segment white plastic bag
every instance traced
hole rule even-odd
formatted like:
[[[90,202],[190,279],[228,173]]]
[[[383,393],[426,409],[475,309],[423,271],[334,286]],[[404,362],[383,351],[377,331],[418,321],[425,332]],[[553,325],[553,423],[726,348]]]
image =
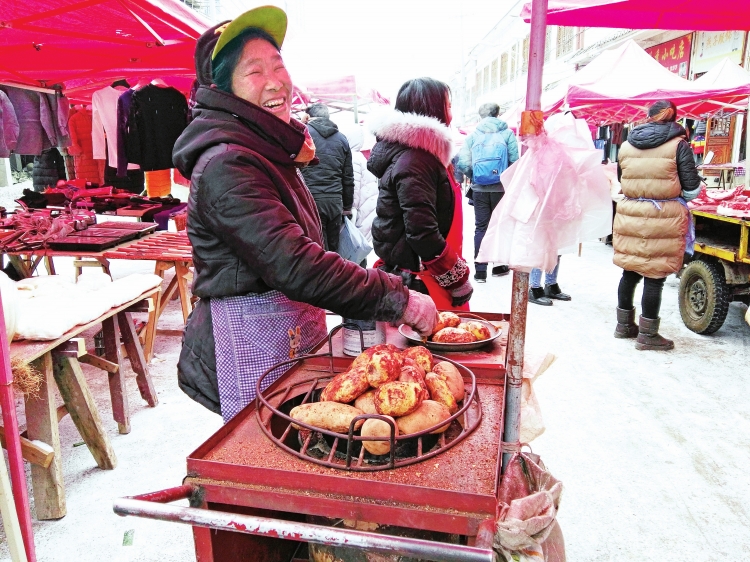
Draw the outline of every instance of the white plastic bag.
[[[2,302],[7,340],[10,343],[15,335],[16,329],[18,310],[18,303],[19,299],[17,293],[16,283],[9,278],[4,272],[0,271],[0,294],[2,297]]]
[[[611,233],[612,208],[609,183],[601,164],[601,150],[595,149],[587,124],[569,115],[558,114],[549,118],[545,124],[545,133],[527,140],[528,151],[501,175],[506,194],[494,210],[477,258],[479,262],[504,263],[515,269],[528,272],[535,267],[549,272],[554,269],[560,249],[577,246],[579,242],[604,237]]]
[[[533,382],[549,368],[556,359],[554,355],[550,353],[542,355],[527,352],[524,357],[522,388],[520,439],[520,443],[529,443],[534,439],[542,435],[546,428],[542,417],[541,408],[533,388]]]
[[[364,236],[349,218],[345,217],[340,233],[339,249],[339,253],[343,258],[358,264],[367,258],[372,249]]]

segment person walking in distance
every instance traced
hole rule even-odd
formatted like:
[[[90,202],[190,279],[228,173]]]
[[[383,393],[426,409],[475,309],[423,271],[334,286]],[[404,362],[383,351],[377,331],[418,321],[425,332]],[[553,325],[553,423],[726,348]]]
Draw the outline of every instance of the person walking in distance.
[[[478,110],[481,120],[474,131],[467,138],[459,154],[458,165],[459,170],[470,179],[475,218],[474,253],[475,260],[478,253],[493,211],[504,195],[504,188],[500,180],[500,174],[518,159],[518,147],[516,137],[505,122],[498,118],[500,107],[495,103],[484,103]],[[475,262],[474,280],[481,283],[486,282],[488,264]],[[509,273],[508,265],[499,265],[492,268],[492,276],[501,276]]]
[[[681,269],[685,252],[692,254],[691,218],[686,202],[696,197],[702,188],[701,179],[697,171],[685,129],[676,122],[677,112],[675,104],[667,100],[655,102],[649,109],[647,122],[634,128],[619,152],[618,172],[624,199],[617,204],[613,233],[614,263],[624,270],[618,289],[617,324],[614,336],[618,338],[637,338],[635,347],[639,350],[669,350],[674,348],[674,342],[659,335],[661,295],[666,276]],[[635,324],[634,291],[641,279],[645,279],[642,300],[642,311],[638,325]]]
[[[324,248],[328,251],[338,252],[340,231],[344,216],[350,216],[353,202],[354,180],[352,162],[352,155],[347,138],[338,130],[338,126],[329,119],[329,110],[324,104],[316,103],[306,109],[311,118],[307,124],[308,131],[314,142],[319,163],[301,169],[306,185],[312,194],[318,209],[323,230]]]

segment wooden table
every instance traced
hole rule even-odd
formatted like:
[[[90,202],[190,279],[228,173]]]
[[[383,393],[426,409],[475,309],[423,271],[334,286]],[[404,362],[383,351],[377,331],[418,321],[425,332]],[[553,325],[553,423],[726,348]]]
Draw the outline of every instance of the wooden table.
[[[147,300],[157,298],[160,291],[158,286],[120,306],[113,308],[92,322],[77,326],[55,341],[21,341],[10,344],[11,358],[20,358],[23,362],[30,363],[42,374],[43,380],[38,397],[25,397],[27,433],[23,448],[24,457],[31,462],[31,474],[36,516],[38,520],[57,519],[66,515],[58,422],[68,412],[100,469],[112,469],[116,468],[117,460],[79,363],[84,362],[108,372],[113,414],[121,434],[130,433],[130,416],[120,343],[121,337],[133,370],[141,396],[152,407],[158,405],[158,398],[148,371],[148,367],[132,318],[132,312],[144,311]],[[105,356],[101,357],[88,353],[81,345],[83,340],[74,338],[97,324],[102,324],[105,344]],[[54,383],[58,388],[65,404],[59,408],[55,404]],[[33,446],[36,440],[52,448],[52,454],[44,454],[48,449]]]
[[[166,271],[175,268],[175,275],[162,295],[157,306],[154,327],[169,302],[177,291],[180,300],[184,324],[192,308],[192,303],[188,288],[188,280],[192,263],[192,248],[185,231],[177,232],[159,231],[153,234],[121,245],[115,248],[103,252],[103,257],[108,260],[119,259],[156,261],[155,274],[163,278]],[[146,357],[150,360],[153,352],[153,341],[156,334],[164,332],[154,329],[151,335],[147,333],[144,343]]]
[[[729,163],[724,164],[708,164],[697,166],[697,169],[703,171],[708,172],[712,171],[715,172],[719,172],[719,178],[718,187],[726,189],[728,184],[731,189],[734,179],[735,170],[741,166],[739,164]]]

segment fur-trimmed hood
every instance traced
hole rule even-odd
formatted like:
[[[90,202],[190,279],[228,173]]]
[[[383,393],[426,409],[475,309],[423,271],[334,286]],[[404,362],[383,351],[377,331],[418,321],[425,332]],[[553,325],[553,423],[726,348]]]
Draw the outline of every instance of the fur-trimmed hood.
[[[379,145],[399,144],[405,147],[423,150],[433,155],[446,167],[450,164],[454,149],[452,134],[448,127],[435,118],[392,110],[373,115],[368,125],[370,130],[376,137],[378,142],[373,149],[373,154],[387,147]]]

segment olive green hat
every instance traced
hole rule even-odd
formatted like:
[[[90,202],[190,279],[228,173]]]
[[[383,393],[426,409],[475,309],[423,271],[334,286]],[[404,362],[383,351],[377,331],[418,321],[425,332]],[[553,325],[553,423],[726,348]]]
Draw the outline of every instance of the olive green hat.
[[[215,59],[220,51],[233,39],[240,35],[243,31],[249,28],[258,28],[266,32],[281,46],[285,38],[287,27],[287,15],[282,9],[275,6],[268,5],[253,9],[242,14],[230,22],[223,28],[216,30],[221,33],[213,51],[211,59]]]

